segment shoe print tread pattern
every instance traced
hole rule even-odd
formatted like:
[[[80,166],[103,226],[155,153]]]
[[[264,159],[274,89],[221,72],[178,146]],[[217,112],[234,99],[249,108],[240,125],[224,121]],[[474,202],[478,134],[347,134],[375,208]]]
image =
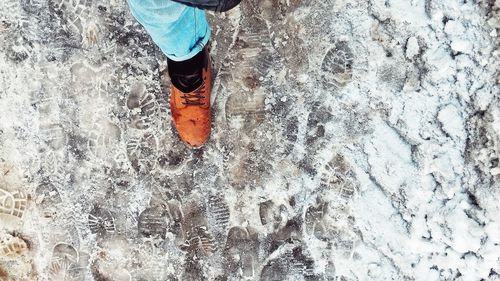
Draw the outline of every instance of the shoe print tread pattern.
[[[12,237],[6,241],[0,241],[0,257],[16,258],[28,251],[28,246],[26,242],[22,239],[18,237]]]
[[[138,136],[131,136],[128,141],[126,145],[127,153],[129,160],[132,166],[137,172],[142,173],[148,173],[153,170],[157,163],[156,155],[157,147],[158,142],[156,136],[150,133],[145,133]]]
[[[22,191],[16,190],[18,191],[11,192],[4,189],[0,188],[0,215],[8,215],[19,218],[22,218],[27,206],[27,195]]]
[[[100,236],[105,236],[109,234],[113,234],[115,231],[115,220],[111,212],[98,206],[94,206],[94,207],[91,211],[88,216],[88,225],[91,232]]]
[[[324,82],[337,88],[343,87],[352,80],[353,72],[352,74],[354,60],[352,51],[346,42],[335,42],[335,47],[330,49],[326,54],[322,62],[321,69],[324,72],[323,77],[325,81]]]
[[[55,15],[57,15],[61,26],[65,29],[69,29],[76,34],[79,38],[84,38],[85,27],[87,23],[90,19],[90,11],[89,11],[92,6],[92,0],[49,0],[49,8],[53,10]]]
[[[54,246],[49,266],[49,274],[52,280],[77,281],[83,281],[84,279],[83,269],[80,263],[80,256],[78,251],[72,246],[68,244],[64,243],[59,243]]]
[[[154,236],[158,237],[165,238],[166,233],[168,228],[168,222],[167,211],[159,207],[149,207],[142,212],[139,216],[138,221],[138,229],[141,236],[148,237]]]

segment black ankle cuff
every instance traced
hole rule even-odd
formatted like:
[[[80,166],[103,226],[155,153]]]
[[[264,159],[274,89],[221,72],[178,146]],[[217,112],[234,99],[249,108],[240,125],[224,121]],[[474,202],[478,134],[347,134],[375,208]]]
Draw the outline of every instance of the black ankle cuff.
[[[189,75],[203,68],[205,64],[205,51],[203,50],[197,54],[193,57],[187,60],[181,61],[174,61],[167,57],[168,68],[169,74],[182,75]]]
[[[171,81],[173,85],[184,93],[188,93],[193,91],[198,88],[202,84],[203,80],[202,75],[202,69],[206,67],[207,61],[207,55],[205,49],[204,49],[190,59],[183,61],[174,61],[168,58],[167,57],[168,71]]]

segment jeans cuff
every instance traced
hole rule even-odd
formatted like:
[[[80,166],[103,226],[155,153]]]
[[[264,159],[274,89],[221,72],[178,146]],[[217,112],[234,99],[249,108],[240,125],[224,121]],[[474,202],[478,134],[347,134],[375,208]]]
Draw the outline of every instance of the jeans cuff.
[[[211,36],[211,31],[209,27],[207,25],[207,30],[204,37],[199,40],[195,45],[189,52],[190,53],[180,56],[179,56],[172,54],[168,54],[167,52],[163,51],[169,60],[180,62],[178,61],[185,61],[192,58],[197,54],[201,52],[207,44]]]

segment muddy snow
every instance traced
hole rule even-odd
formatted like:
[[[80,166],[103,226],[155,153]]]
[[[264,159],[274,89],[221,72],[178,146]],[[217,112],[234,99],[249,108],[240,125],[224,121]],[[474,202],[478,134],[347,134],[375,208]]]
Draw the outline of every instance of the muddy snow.
[[[3,0],[0,5],[0,280],[377,280],[500,280],[500,190],[499,1],[411,0],[286,0],[244,0],[241,6],[224,14],[208,14],[213,34],[211,42],[216,76],[212,97],[213,121],[211,140],[200,150],[191,150],[181,142],[172,126],[168,104],[168,81],[166,58],[128,11],[126,1],[74,0]]]

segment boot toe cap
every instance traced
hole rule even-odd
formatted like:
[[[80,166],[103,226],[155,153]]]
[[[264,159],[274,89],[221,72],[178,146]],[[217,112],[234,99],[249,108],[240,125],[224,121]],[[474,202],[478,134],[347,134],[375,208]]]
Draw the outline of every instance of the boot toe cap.
[[[210,135],[211,128],[210,127],[210,120],[203,119],[201,120],[189,119],[179,123],[176,127],[180,137],[182,141],[191,146],[195,148],[201,147],[208,139]]]

